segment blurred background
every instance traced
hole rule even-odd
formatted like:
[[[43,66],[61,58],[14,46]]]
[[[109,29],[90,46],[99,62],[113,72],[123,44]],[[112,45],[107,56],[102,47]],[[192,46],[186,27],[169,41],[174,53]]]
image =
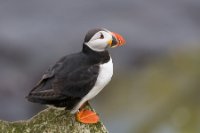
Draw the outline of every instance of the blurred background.
[[[117,0],[113,1],[109,0],[102,0],[98,1],[88,0],[75,0],[71,1],[63,0],[36,0],[32,1],[22,0],[1,0],[0,3],[0,119],[12,121],[27,119],[34,115],[39,111],[46,107],[28,102],[25,97],[40,78],[46,69],[64,55],[80,51],[85,34],[89,29],[97,27],[103,27],[121,34],[125,37],[127,44],[122,47],[114,49],[110,49],[114,64],[114,76],[112,81],[95,99],[90,102],[100,115],[101,119],[111,133],[199,133],[200,129],[200,41],[200,0]]]

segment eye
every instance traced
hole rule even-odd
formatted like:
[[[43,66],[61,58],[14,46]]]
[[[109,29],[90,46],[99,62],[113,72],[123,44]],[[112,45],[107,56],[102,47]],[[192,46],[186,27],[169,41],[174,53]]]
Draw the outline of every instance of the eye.
[[[104,39],[104,37],[102,33],[100,33],[100,39]]]

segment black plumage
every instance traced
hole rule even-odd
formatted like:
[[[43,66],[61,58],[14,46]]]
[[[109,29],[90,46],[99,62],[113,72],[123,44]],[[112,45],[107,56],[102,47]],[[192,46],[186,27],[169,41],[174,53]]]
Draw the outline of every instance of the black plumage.
[[[42,78],[38,83],[30,92],[27,98],[29,101],[38,103],[45,104],[53,105],[57,107],[65,107],[69,110],[73,109],[74,105],[75,107],[79,101],[91,90],[95,83],[97,79],[99,72],[99,65],[108,62],[110,58],[108,51],[105,51],[99,52],[91,50],[87,45],[83,44],[83,48],[81,52],[65,56],[59,60],[56,64],[48,69],[44,74]],[[85,40],[87,40],[93,34],[98,31],[94,31],[94,33],[92,32],[88,37],[87,35]]]

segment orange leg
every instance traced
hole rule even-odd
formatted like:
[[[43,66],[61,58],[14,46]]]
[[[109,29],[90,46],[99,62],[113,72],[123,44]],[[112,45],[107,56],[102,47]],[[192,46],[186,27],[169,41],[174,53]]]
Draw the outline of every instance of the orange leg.
[[[92,111],[87,109],[82,109],[89,103],[87,102],[83,104],[79,110],[80,111],[76,113],[76,119],[80,122],[87,124],[94,124],[98,122],[99,122],[99,117],[96,113]]]

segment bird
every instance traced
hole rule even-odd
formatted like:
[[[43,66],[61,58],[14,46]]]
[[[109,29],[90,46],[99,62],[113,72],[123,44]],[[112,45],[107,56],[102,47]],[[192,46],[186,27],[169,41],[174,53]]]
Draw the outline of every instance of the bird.
[[[114,48],[125,44],[125,39],[119,34],[108,30],[104,28],[96,28],[89,30],[85,36],[81,51],[77,53],[70,54],[63,57],[55,63],[55,65],[51,66],[44,72],[42,77],[36,85],[32,89],[26,97],[29,102],[37,103],[54,106],[58,108],[64,108],[70,111],[71,114],[75,114],[78,121],[84,123],[98,123],[99,119],[98,115],[94,111],[82,109],[85,104],[94,97],[110,82],[113,75],[113,64],[111,56],[108,51],[108,47]],[[92,114],[90,118],[87,115]],[[81,120],[85,117],[85,121]],[[86,115],[88,117],[88,121],[86,118]]]

